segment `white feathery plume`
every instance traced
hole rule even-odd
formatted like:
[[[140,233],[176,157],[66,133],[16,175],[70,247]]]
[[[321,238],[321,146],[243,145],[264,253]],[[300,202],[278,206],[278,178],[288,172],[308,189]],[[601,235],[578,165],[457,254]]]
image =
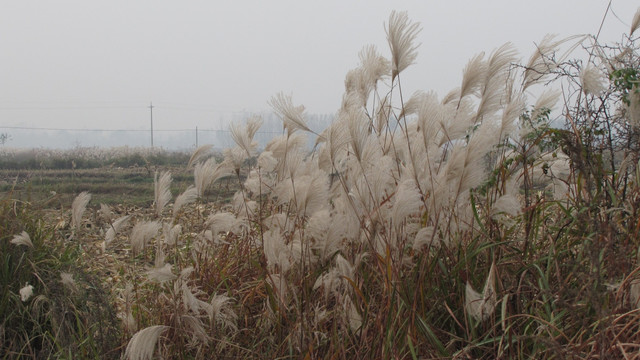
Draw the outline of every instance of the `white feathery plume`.
[[[91,194],[85,191],[76,196],[76,197],[72,203],[72,226],[78,229],[80,228],[82,217],[87,205],[91,199]]]
[[[505,214],[511,216],[516,216],[520,214],[522,209],[521,203],[518,197],[519,193],[519,185],[517,181],[513,180],[509,180],[506,184],[506,190],[504,194],[499,197],[493,202],[491,210],[491,216],[498,221],[505,220],[499,215]]]
[[[296,177],[295,184],[291,181],[286,180],[277,185],[273,192],[278,198],[278,204],[290,203],[294,204],[299,216],[303,216],[314,213],[327,204],[328,196],[328,182],[325,173],[317,169],[315,172],[309,175],[304,175]]]
[[[413,249],[418,250],[424,247],[433,246],[437,246],[439,242],[435,241],[434,243],[435,229],[433,226],[428,226],[422,228],[416,233],[413,244]]]
[[[228,148],[224,150],[224,162],[228,167],[232,169],[238,174],[243,165],[245,161],[248,157],[246,151],[242,148],[236,146],[232,148]]]
[[[180,324],[185,327],[192,336],[192,341],[196,339],[200,342],[204,344],[209,343],[209,338],[201,320],[198,317],[187,314],[180,315]]]
[[[606,84],[607,80],[605,74],[596,67],[591,64],[589,64],[584,67],[580,70],[579,76],[582,87],[583,92],[588,95],[590,94],[596,96],[601,95],[607,88]]]
[[[264,233],[264,241],[263,245],[268,267],[271,271],[280,270],[283,274],[289,271],[299,260],[301,251],[301,245],[299,239],[294,239],[289,244],[285,244],[285,240],[279,231],[272,229]]]
[[[474,94],[478,94],[479,89],[485,84],[487,65],[484,60],[484,51],[483,53],[478,54],[471,59],[465,67],[463,71],[463,77],[460,89],[460,98],[464,98],[468,95]]]
[[[499,134],[494,125],[488,122],[483,122],[477,130],[472,135],[466,148],[465,167],[463,175],[460,179],[460,187],[462,191],[470,189],[480,185],[484,179],[485,175],[485,171],[483,159],[486,154],[497,144]]]
[[[357,331],[362,325],[362,317],[359,312],[352,300],[350,296],[346,296],[343,304],[345,312],[344,311],[349,326],[352,331]]]
[[[132,307],[134,287],[130,282],[127,282],[124,289],[122,289],[120,297],[124,303],[124,309],[116,315],[123,321],[123,324],[127,332],[134,332],[137,328],[137,323],[132,313]]]
[[[552,67],[547,58],[552,55],[559,43],[560,42],[554,41],[555,35],[547,34],[537,46],[536,51],[531,56],[525,67],[523,85],[523,91],[533,84],[541,80],[549,71]]]
[[[390,102],[389,95],[382,98],[378,106],[377,114],[376,112],[375,117],[375,122],[374,126],[377,134],[382,134],[384,127],[388,126],[389,120],[389,115],[392,109]]]
[[[132,230],[130,237],[132,248],[133,253],[136,254],[145,247],[148,242],[154,237],[156,236],[158,231],[161,227],[160,223],[156,221],[148,221],[144,222],[141,222],[135,225]]]
[[[510,103],[503,109],[501,122],[500,135],[500,140],[511,134],[515,129],[515,120],[519,118],[526,110],[526,105],[522,95],[518,95],[512,99]]]
[[[509,94],[504,87],[508,84],[507,79],[510,64],[516,60],[515,55],[517,53],[512,44],[506,43],[492,53],[487,61],[486,66],[487,67],[485,85],[481,92],[481,100],[477,111],[476,122],[481,120],[481,119],[498,111],[501,104],[505,101]]]
[[[125,215],[115,220],[108,229],[105,236],[105,245],[109,244],[111,242],[115,239],[115,236],[125,224],[126,224],[130,217],[130,215]]]
[[[588,36],[584,35],[576,35],[555,41],[555,35],[547,34],[537,46],[536,50],[531,56],[525,68],[523,76],[523,92],[530,86],[539,82],[554,69],[556,68],[557,64],[565,60],[568,55]],[[562,44],[572,40],[577,40],[574,44],[567,49],[559,58],[554,58],[556,49]]]
[[[314,284],[313,289],[315,290],[321,287],[324,289],[325,298],[328,299],[328,295],[333,294],[338,299],[343,293],[352,293],[348,280],[355,281],[355,270],[361,258],[357,259],[356,263],[354,266],[340,254],[335,256],[335,266],[318,278]]]
[[[534,108],[531,114],[530,118],[535,121],[544,111],[549,110],[553,110],[560,96],[560,92],[557,90],[547,90],[540,95],[535,103]]]
[[[450,90],[442,99],[441,103],[444,105],[457,103],[460,99],[460,88],[455,88],[451,90]]]
[[[245,218],[250,217],[255,214],[258,208],[258,204],[256,201],[248,199],[244,191],[238,190],[234,195],[231,202],[231,210],[237,213],[239,218]]]
[[[264,151],[259,155],[258,160],[258,167],[262,170],[266,172],[271,172],[275,169],[277,165],[277,161],[273,155],[274,154],[270,151]]]
[[[230,130],[231,136],[235,143],[246,152],[247,156],[253,156],[257,147],[257,143],[253,139],[256,132],[261,127],[262,123],[260,116],[251,116],[247,121],[245,126],[238,125],[235,123],[231,123]]]
[[[483,293],[481,294],[475,291],[468,281],[465,288],[465,310],[478,322],[488,319],[494,311],[497,303],[497,297],[495,289],[495,264],[492,264],[484,286]]]
[[[33,294],[33,286],[26,283],[24,287],[22,287],[19,291],[21,299],[22,302],[26,302]]]
[[[244,183],[244,187],[249,197],[257,195],[261,193],[264,194],[268,194],[270,186],[268,186],[271,178],[268,173],[261,177],[258,170],[251,170]],[[261,178],[265,178],[262,182]]]
[[[433,140],[439,140],[438,147],[448,143],[452,143],[458,140],[464,139],[468,134],[470,127],[475,124],[476,115],[473,101],[468,97],[459,99],[459,100],[456,104],[450,103],[444,104],[435,120],[440,121],[442,135]]]
[[[156,249],[156,253],[155,257],[154,262],[155,267],[157,268],[161,267],[165,265],[165,254],[163,248],[163,242],[161,241],[156,241],[155,243]]]
[[[282,117],[285,129],[287,128],[288,134],[292,134],[295,130],[299,129],[304,131],[311,132],[304,119],[304,106],[294,106],[290,95],[288,96],[282,93],[278,93],[270,99],[269,104],[274,110],[278,114]]]
[[[629,36],[631,37],[636,30],[640,27],[640,8],[638,8],[634,16],[631,24]]]
[[[296,152],[304,149],[307,143],[307,138],[305,134],[299,133],[292,133],[294,134],[276,136],[267,144],[264,151],[269,151],[273,157],[278,161],[280,161],[286,157],[292,152]]]
[[[298,151],[296,152],[290,152],[281,164],[282,166],[282,171],[281,176],[287,177],[291,179],[295,179],[297,174],[301,173],[305,164],[304,160],[305,154],[302,152]]]
[[[516,57],[518,53],[517,50],[511,42],[507,42],[493,52],[489,57],[487,65],[488,65],[488,77],[492,78],[497,75],[504,74],[509,70],[509,66],[517,60]],[[498,78],[501,80],[504,78],[500,77]]]
[[[470,189],[480,185],[484,179],[485,172],[483,158],[496,142],[492,139],[499,135],[490,123],[483,122],[477,130],[472,134],[467,146],[455,145],[446,164],[446,181],[442,184],[458,184],[457,192],[452,194],[455,197]]]
[[[156,213],[159,217],[162,213],[162,211],[166,205],[171,199],[172,195],[170,190],[170,186],[172,181],[172,177],[170,171],[164,171],[158,177],[158,173],[156,171],[154,178],[154,195],[155,201]]]
[[[230,169],[225,162],[218,164],[214,158],[210,158],[203,163],[196,164],[194,168],[194,181],[198,196],[203,196],[205,192],[211,184],[220,178],[232,174]]]
[[[127,360],[147,360],[152,359],[156,346],[158,340],[162,333],[170,327],[162,325],[156,325],[145,328],[139,331],[133,335],[128,344],[124,355]]]
[[[76,291],[77,289],[77,285],[71,273],[61,272],[60,275],[61,280],[60,280],[63,285],[63,286],[67,287],[70,291]]]
[[[421,196],[413,178],[407,178],[402,180],[398,187],[394,201],[391,219],[394,227],[399,228],[403,225],[405,219],[409,216],[419,213],[420,208],[423,204],[421,200]]]
[[[203,312],[210,313],[211,309],[211,305],[208,303],[197,298],[196,294],[194,294],[192,290],[188,285],[186,279],[181,275],[179,279],[174,283],[174,288],[179,286],[182,294],[182,301],[186,309],[195,315],[199,315]],[[202,293],[195,287],[195,291],[199,294]]]
[[[413,44],[421,30],[419,23],[411,23],[408,18],[407,12],[400,12],[392,11],[389,20],[388,29],[385,24],[385,31],[387,35],[387,39],[392,55],[392,80],[396,78],[399,73],[414,63],[417,57],[417,49],[418,45]]]
[[[23,245],[28,247],[33,248],[33,244],[28,233],[26,231],[22,231],[19,235],[14,235],[13,239],[10,241],[12,244],[19,245]]]
[[[194,185],[190,185],[186,190],[177,196],[174,202],[172,212],[174,221],[179,212],[182,207],[188,204],[192,203],[196,201],[198,197],[198,191]]]
[[[214,182],[213,175],[218,164],[214,158],[210,158],[203,163],[196,163],[194,170],[194,181],[197,194],[199,197],[203,196],[207,188]]]
[[[343,108],[348,103],[362,107],[366,105],[370,93],[372,89],[372,85],[367,80],[364,69],[359,68],[348,71],[345,80],[345,95],[343,98]]]
[[[346,123],[344,122],[342,118],[339,118],[338,121],[334,121],[323,133],[325,137],[328,151],[328,160],[330,167],[334,166],[338,159],[338,153],[345,150],[349,142],[350,138]]]
[[[384,57],[380,55],[374,45],[367,45],[360,51],[359,56],[362,68],[364,71],[366,81],[370,87],[375,88],[377,82],[390,74],[390,62]]]
[[[237,315],[232,307],[232,303],[233,299],[225,295],[221,294],[215,294],[212,298],[210,302],[211,308],[210,306],[211,311],[209,315],[210,316],[210,320],[221,327],[230,329],[235,332],[237,329],[236,323],[237,319]]]
[[[210,144],[206,144],[208,145],[203,145],[197,148],[191,156],[187,165],[187,168],[189,168],[194,164],[198,162],[204,157],[208,154],[209,150],[214,146]]]
[[[265,224],[268,229],[275,229],[273,230],[279,229],[283,232],[289,232],[293,231],[294,225],[293,220],[288,217],[286,213],[275,213],[265,219]]]
[[[276,273],[268,274],[266,278],[267,284],[272,288],[275,295],[279,302],[278,304],[286,307],[287,305],[288,284],[286,278],[280,274]]]
[[[103,203],[101,203],[99,212],[100,212],[104,220],[110,223],[113,220],[114,214],[110,206]]]
[[[331,222],[332,218],[328,209],[323,209],[312,214],[307,221],[307,225],[305,229],[305,234],[308,238],[313,239],[314,247],[318,244],[324,245],[324,240],[331,228]]]
[[[210,215],[207,219],[205,226],[210,227],[216,232],[227,232],[231,231],[240,223],[234,214],[227,212],[221,212]]]
[[[418,118],[417,123],[422,134],[422,138],[425,149],[428,149],[432,143],[439,144],[439,130],[448,128],[448,124],[452,123],[453,119],[451,115],[454,112],[449,110],[447,105],[443,105],[438,101],[437,96],[433,91],[428,93],[423,93],[415,98]],[[445,131],[443,133],[448,133],[452,131]]]
[[[180,235],[182,231],[182,225],[178,224],[174,225],[172,228],[170,224],[163,224],[163,239],[165,244],[170,245],[175,245],[177,242]]]
[[[369,138],[369,122],[362,108],[352,109],[345,114],[350,137],[350,142],[352,150],[359,161],[362,161],[362,153],[368,138]]]
[[[251,170],[248,175],[244,183],[244,187],[249,196],[249,197],[254,196],[261,193],[261,186],[266,185],[265,182],[261,182],[261,178],[260,173],[256,170]],[[263,193],[264,194],[269,193],[268,188],[266,188]],[[265,180],[268,180],[269,178],[268,174],[265,174]]]
[[[160,266],[157,266],[147,271],[147,276],[152,282],[162,283],[175,280],[178,277],[172,273],[172,264],[166,263]]]
[[[409,99],[405,101],[400,117],[408,116],[410,115],[417,114],[423,102],[431,96],[435,96],[433,91],[427,93],[426,91],[419,90],[415,92]]]

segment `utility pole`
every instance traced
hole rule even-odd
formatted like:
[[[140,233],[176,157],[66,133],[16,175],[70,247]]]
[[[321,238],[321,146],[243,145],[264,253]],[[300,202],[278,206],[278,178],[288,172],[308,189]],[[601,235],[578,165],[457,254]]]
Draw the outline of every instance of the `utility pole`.
[[[151,144],[151,148],[155,147],[154,146],[153,141],[153,106],[151,101],[149,106],[150,112],[150,125],[151,123],[150,130]]]
[[[196,125],[195,131],[195,135],[196,137],[195,136],[196,144],[196,150],[198,147],[198,128]]]

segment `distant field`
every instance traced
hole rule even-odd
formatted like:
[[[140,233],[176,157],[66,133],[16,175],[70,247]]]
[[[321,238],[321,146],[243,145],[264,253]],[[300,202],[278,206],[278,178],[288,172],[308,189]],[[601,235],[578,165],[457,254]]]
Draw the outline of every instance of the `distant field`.
[[[143,167],[122,168],[114,167],[102,167],[97,169],[25,170],[0,169],[0,192],[3,197],[9,197],[24,201],[42,201],[44,207],[57,208],[61,206],[68,207],[75,196],[83,191],[89,191],[92,195],[91,205],[97,206],[101,203],[112,205],[116,204],[145,206],[153,203],[154,170]],[[173,178],[171,190],[174,197],[193,183],[193,172],[182,167],[170,167],[157,170],[170,170]],[[223,179],[213,186],[206,196],[206,200],[214,201],[221,200],[220,195],[232,193],[237,186],[237,181],[231,181]]]

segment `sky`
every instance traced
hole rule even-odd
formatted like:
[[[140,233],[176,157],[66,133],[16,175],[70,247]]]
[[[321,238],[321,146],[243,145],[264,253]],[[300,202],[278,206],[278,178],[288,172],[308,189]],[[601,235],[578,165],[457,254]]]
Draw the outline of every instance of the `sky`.
[[[358,53],[366,44],[374,44],[383,55],[389,55],[384,27],[392,10],[407,10],[410,19],[421,24],[417,62],[403,73],[403,91],[410,94],[418,90],[434,90],[442,95],[459,84],[464,66],[471,57],[482,51],[489,52],[508,41],[515,44],[523,58],[527,58],[544,35],[550,33],[566,36],[577,34],[594,34],[599,30],[609,0],[580,0],[402,1],[362,0],[284,1],[223,1],[113,0],[1,1],[0,7],[0,126],[89,129],[147,129],[151,125],[149,104],[153,102],[154,128],[162,129],[218,128],[223,113],[268,111],[268,99],[280,92],[292,95],[295,104],[304,104],[310,114],[333,114],[340,105],[346,72],[358,65]],[[619,41],[628,30],[639,3],[631,0],[612,0],[600,37],[601,42]],[[0,128],[0,132],[11,133],[11,129]]]

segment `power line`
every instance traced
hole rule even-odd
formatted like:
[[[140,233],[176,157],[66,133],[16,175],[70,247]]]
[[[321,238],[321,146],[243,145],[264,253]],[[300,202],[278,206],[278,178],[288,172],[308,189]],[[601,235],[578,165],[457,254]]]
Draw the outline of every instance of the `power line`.
[[[55,131],[66,131],[89,132],[148,132],[148,129],[99,129],[95,128],[91,129],[87,128],[61,128],[39,127],[11,126],[0,126],[0,129],[30,130]],[[196,128],[192,128],[188,129],[154,129],[153,132],[191,132],[196,130]],[[218,129],[202,129],[197,127],[197,131],[225,133],[230,133],[230,130]],[[257,134],[282,134],[282,131],[258,131]]]

